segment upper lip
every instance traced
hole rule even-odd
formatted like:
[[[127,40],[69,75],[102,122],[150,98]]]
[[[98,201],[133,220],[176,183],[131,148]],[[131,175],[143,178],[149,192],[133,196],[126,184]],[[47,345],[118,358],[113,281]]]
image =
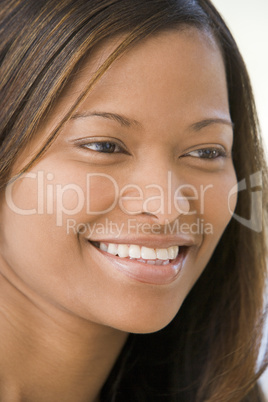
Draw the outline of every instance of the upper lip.
[[[173,246],[191,246],[198,245],[199,242],[195,239],[187,235],[181,235],[166,235],[164,236],[158,235],[143,237],[140,236],[134,237],[127,236],[118,238],[110,238],[100,239],[86,238],[91,242],[111,243],[118,244],[128,244],[139,245],[140,247],[144,246],[150,248],[167,248]]]

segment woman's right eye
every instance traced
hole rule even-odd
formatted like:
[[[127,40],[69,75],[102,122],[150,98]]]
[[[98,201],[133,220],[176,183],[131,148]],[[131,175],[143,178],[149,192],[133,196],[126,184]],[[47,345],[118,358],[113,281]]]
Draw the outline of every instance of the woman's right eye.
[[[114,154],[115,153],[127,153],[125,149],[116,143],[115,142],[107,141],[95,141],[93,142],[80,145],[83,147],[81,148],[86,148],[91,150],[95,152],[102,153]]]

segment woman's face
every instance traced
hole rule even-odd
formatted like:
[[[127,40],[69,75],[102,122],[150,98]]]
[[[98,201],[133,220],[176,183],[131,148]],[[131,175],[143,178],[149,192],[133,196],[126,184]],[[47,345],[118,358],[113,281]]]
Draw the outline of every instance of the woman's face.
[[[194,29],[189,29],[183,32],[173,31],[162,33],[143,41],[114,62],[62,129],[57,139],[26,175],[7,187],[6,198],[1,209],[1,270],[29,299],[50,309],[59,309],[92,322],[131,332],[149,332],[158,330],[168,324],[178,311],[183,301],[204,269],[230,219],[237,200],[228,193],[237,184],[231,154],[233,135],[230,117],[224,66],[220,51],[214,41],[206,35]],[[21,155],[14,169],[14,173],[18,172],[40,147],[86,86],[93,74],[116,46],[114,40],[98,49],[76,74],[55,107],[40,127],[35,139]]]

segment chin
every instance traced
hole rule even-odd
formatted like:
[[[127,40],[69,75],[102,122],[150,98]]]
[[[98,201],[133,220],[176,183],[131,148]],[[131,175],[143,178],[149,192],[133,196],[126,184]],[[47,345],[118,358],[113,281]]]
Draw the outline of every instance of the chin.
[[[176,310],[172,315],[170,311],[164,315],[160,315],[157,311],[149,316],[145,314],[139,317],[135,314],[131,317],[129,317],[125,320],[121,322],[115,322],[108,324],[112,327],[123,332],[138,334],[147,334],[157,332],[161,330],[167,326],[174,318],[179,310]]]

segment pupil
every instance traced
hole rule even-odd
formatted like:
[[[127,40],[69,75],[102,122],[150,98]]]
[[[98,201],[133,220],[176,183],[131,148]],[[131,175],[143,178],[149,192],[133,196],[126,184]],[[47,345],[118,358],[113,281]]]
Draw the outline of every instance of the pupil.
[[[104,152],[113,152],[115,148],[115,145],[109,142],[104,143],[102,144],[102,148]]]
[[[216,150],[204,149],[205,150],[200,150],[199,154],[200,156],[201,157],[211,159],[217,157],[217,152]]]

